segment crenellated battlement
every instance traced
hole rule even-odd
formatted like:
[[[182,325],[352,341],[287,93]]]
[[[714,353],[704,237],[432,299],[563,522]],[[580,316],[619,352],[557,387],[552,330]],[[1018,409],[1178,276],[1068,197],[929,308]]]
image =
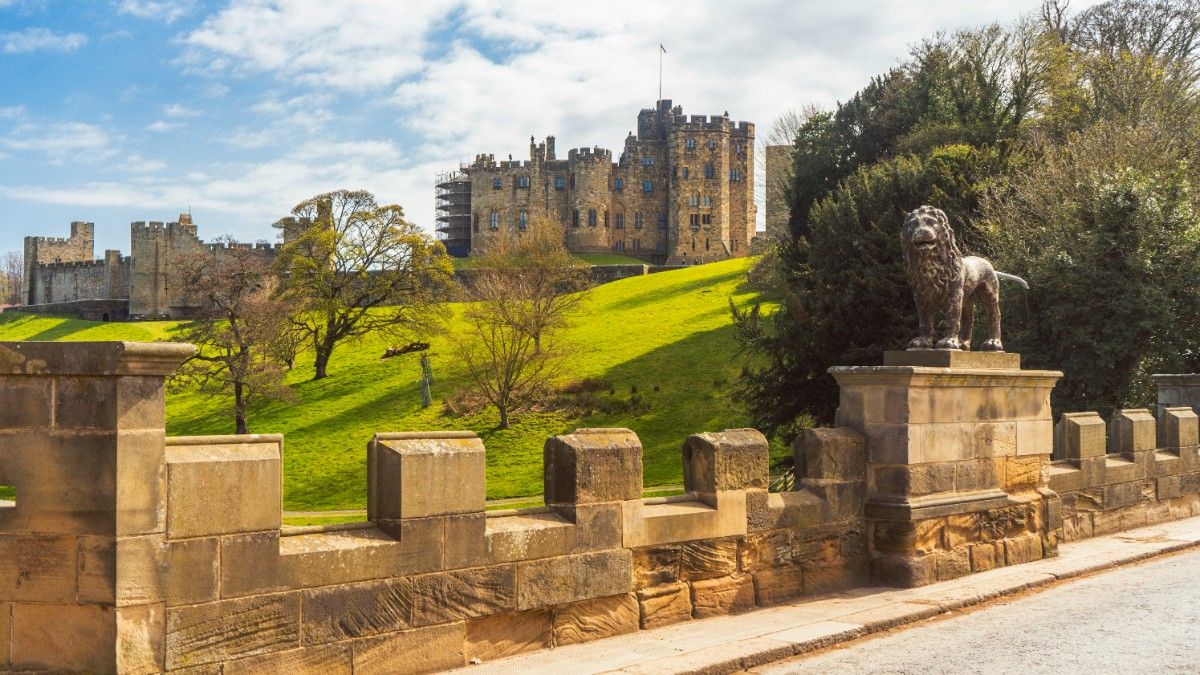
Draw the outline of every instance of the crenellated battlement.
[[[589,148],[590,147],[573,148],[568,151],[568,162],[586,162],[591,161],[612,163],[612,154],[611,150],[596,146]]]

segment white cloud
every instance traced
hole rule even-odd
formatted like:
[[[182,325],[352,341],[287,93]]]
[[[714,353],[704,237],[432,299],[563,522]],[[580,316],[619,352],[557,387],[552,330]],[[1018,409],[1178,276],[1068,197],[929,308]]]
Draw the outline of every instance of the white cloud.
[[[169,167],[165,161],[148,159],[137,153],[132,153],[119,165],[125,170],[132,173],[155,173],[163,171]]]
[[[158,120],[146,126],[146,130],[157,133],[162,133],[174,130],[183,127],[185,123],[179,122],[169,122],[165,120]]]
[[[167,117],[177,118],[192,117],[199,115],[199,112],[189,108],[180,104],[170,104],[165,106],[163,114]]]
[[[87,36],[79,33],[62,33],[40,27],[31,27],[20,31],[10,32],[0,32],[0,51],[12,54],[30,53],[37,51],[61,51],[66,52],[76,50],[87,43]]]
[[[118,7],[118,12],[146,19],[155,19],[171,23],[192,13],[196,7],[196,0],[122,0]]]
[[[183,40],[191,49],[183,56],[184,62],[210,72],[265,72],[302,83],[359,91],[393,83],[418,71],[423,65],[424,35],[433,20],[444,15],[447,5],[435,2],[395,2],[391,0],[345,0],[335,3],[324,0],[233,0],[227,7],[209,17]]]
[[[52,162],[61,162],[68,159],[75,161],[91,161],[108,158],[113,154],[110,135],[101,128],[91,124],[76,122],[42,123],[29,122],[21,122],[0,138],[0,146],[16,151],[39,153],[46,159]]]

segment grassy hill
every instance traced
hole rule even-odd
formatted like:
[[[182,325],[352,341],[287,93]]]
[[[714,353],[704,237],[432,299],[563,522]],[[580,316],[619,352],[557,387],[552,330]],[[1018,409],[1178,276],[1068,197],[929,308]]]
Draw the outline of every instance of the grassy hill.
[[[269,404],[252,412],[249,422],[252,433],[285,433],[285,508],[298,510],[357,508],[365,506],[365,447],[374,432],[439,429],[470,429],[480,434],[487,446],[488,498],[517,497],[542,493],[541,450],[546,437],[586,426],[626,426],[639,434],[644,445],[646,486],[670,484],[681,481],[680,446],[688,434],[748,425],[744,410],[732,397],[731,388],[740,371],[728,306],[730,299],[740,307],[752,302],[755,293],[743,283],[751,261],[742,259],[623,280],[594,288],[568,337],[574,354],[569,365],[572,380],[599,379],[607,385],[595,394],[615,413],[572,417],[562,411],[518,413],[510,430],[497,430],[494,411],[456,417],[444,414],[441,403],[458,389],[461,374],[446,340],[434,337],[429,353],[434,377],[432,408],[420,409],[418,354],[380,360],[388,342],[378,338],[340,347],[331,362],[329,379],[311,383],[311,362],[302,358],[289,377],[301,401],[297,404]],[[98,323],[65,318],[5,313],[0,316],[0,340],[169,340],[178,327],[174,322]],[[229,401],[186,391],[170,393],[167,405],[169,435],[225,434],[233,432]],[[456,317],[462,306],[451,307]]]

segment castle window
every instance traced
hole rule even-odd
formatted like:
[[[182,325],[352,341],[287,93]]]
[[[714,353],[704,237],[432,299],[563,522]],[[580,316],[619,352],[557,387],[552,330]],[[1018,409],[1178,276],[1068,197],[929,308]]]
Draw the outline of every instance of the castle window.
[[[682,176],[685,180],[689,178],[689,168],[685,166],[685,167],[682,168]]]
[[[710,242],[709,238],[705,238],[705,249],[706,251],[710,249]]]
[[[633,246],[634,250],[640,250],[640,239],[636,238],[634,239],[633,240]]]
[[[523,175],[516,178],[516,187],[520,189],[529,189],[529,177]]]
[[[647,167],[655,165],[655,158],[652,156],[646,156],[641,158],[641,164]]]
[[[665,213],[659,213],[657,217],[658,229],[663,230],[667,229],[667,218]]]
[[[696,145],[695,139],[691,137],[685,138],[685,146],[686,150],[691,151],[695,149]]]
[[[699,229],[700,223],[700,214],[690,214],[690,227],[694,230]]]
[[[576,178],[573,172],[569,176],[569,183],[571,189],[575,189],[576,185]]]
[[[603,223],[606,228],[609,226],[609,213],[605,210],[603,219],[604,223]]]
[[[597,224],[597,214],[595,209],[588,209],[588,227],[595,227]]]
[[[737,143],[736,145],[735,143],[735,154],[739,156],[743,154],[743,146],[741,143]]]
[[[580,218],[578,209],[574,209],[572,213],[572,226],[577,228],[580,224]]]
[[[710,195],[704,195],[701,201],[701,205],[705,207],[712,207],[712,199]]]
[[[521,210],[519,213],[518,224],[518,228],[523,231],[527,229],[527,211]]]
[[[708,142],[708,148],[711,150],[715,150],[717,145],[715,140],[711,138]]]
[[[493,210],[490,214],[490,229],[495,230],[499,229],[499,215],[498,211]]]
[[[701,223],[705,225],[711,224],[712,220],[712,215],[707,213],[702,215],[701,219]]]
[[[614,225],[615,229],[624,229],[624,217],[623,213],[616,213],[614,217]]]
[[[742,178],[742,173],[740,169],[735,168],[730,170],[730,181],[740,181]]]
[[[624,186],[624,182],[623,178],[617,177],[614,182],[614,188],[617,192],[623,190]]]
[[[473,229],[477,234],[480,230],[480,214],[475,211],[473,221]]]
[[[561,175],[555,175],[555,190],[561,191],[565,189],[565,178]]]
[[[696,249],[696,240],[694,236],[691,240],[691,248],[694,252]]]
[[[494,177],[492,184],[493,189],[496,190],[502,189],[503,185],[502,179],[499,177]]]
[[[648,179],[643,181],[643,193],[653,193],[653,185],[652,180]]]
[[[614,243],[614,250],[619,252],[623,252],[625,247],[625,243],[623,240],[619,240]]]
[[[643,228],[643,214],[640,212],[636,212],[634,222],[634,228],[639,230]]]
[[[661,240],[657,244],[657,251],[660,253],[666,253],[666,242]]]
[[[700,203],[700,197],[698,193],[694,193],[689,196],[689,207],[698,207]]]
[[[714,166],[711,162],[705,164],[704,171],[704,177],[707,179],[711,179],[715,177],[715,171]]]

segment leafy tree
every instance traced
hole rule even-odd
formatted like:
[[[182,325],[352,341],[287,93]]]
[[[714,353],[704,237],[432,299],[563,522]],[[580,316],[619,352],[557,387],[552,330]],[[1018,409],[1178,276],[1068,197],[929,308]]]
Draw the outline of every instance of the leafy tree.
[[[474,301],[464,313],[466,329],[453,336],[456,354],[467,372],[468,389],[496,407],[500,415],[499,429],[510,425],[510,413],[542,398],[562,371],[566,351],[559,341],[560,334],[579,307],[588,283],[588,268],[574,259],[564,247],[561,226],[544,219],[533,219],[524,233],[502,233],[491,240],[480,257],[478,271],[470,280],[469,297]]]
[[[199,308],[194,317],[183,325],[175,339],[195,344],[199,350],[181,368],[173,386],[194,386],[206,393],[232,396],[235,434],[248,434],[247,415],[253,404],[268,400],[293,400],[293,394],[284,381],[282,363],[276,357],[276,346],[289,324],[287,306],[273,297],[274,278],[260,251],[249,247],[231,246],[215,255],[206,250],[178,256],[172,262],[169,283],[182,290],[191,305]]]
[[[375,332],[421,332],[431,329],[440,316],[438,301],[445,298],[452,278],[452,267],[443,246],[406,219],[399,205],[379,205],[371,193],[364,191],[337,190],[305,200],[292,209],[292,217],[275,223],[285,233],[285,242],[274,264],[284,281],[279,295],[294,309],[292,324],[309,340],[315,355],[314,381],[325,378],[330,360],[337,346]]]
[[[1052,147],[1010,179],[1007,186],[985,205],[985,229],[995,249],[997,264],[1028,279],[1032,287],[1026,304],[1006,297],[1006,313],[1023,317],[1006,325],[1010,347],[1020,351],[1031,366],[1061,369],[1066,373],[1054,392],[1055,408],[1069,411],[1096,410],[1105,416],[1120,408],[1153,405],[1154,391],[1148,376],[1154,372],[1195,372],[1200,365],[1200,281],[1193,271],[1200,266],[1200,222],[1196,209],[1194,178],[1186,163],[1152,142],[1153,132],[1106,122],[1070,136],[1064,145]]]
[[[4,254],[0,262],[0,305],[14,306],[23,304],[21,296],[21,288],[24,277],[24,260],[22,254],[13,250]]]
[[[836,383],[826,372],[830,366],[879,364],[884,350],[902,348],[916,331],[916,316],[904,273],[899,236],[905,213],[923,204],[935,204],[946,210],[967,251],[978,241],[973,222],[983,190],[1002,165],[997,152],[959,145],[939,148],[926,158],[906,156],[859,169],[813,208],[809,236],[796,241],[794,264],[785,270],[788,280],[783,307],[769,313],[756,306],[744,312],[733,311],[742,346],[764,366],[745,370],[741,379],[742,394],[749,404],[755,424],[769,434],[789,435],[796,421],[808,413],[824,421],[831,420],[837,402]]]

